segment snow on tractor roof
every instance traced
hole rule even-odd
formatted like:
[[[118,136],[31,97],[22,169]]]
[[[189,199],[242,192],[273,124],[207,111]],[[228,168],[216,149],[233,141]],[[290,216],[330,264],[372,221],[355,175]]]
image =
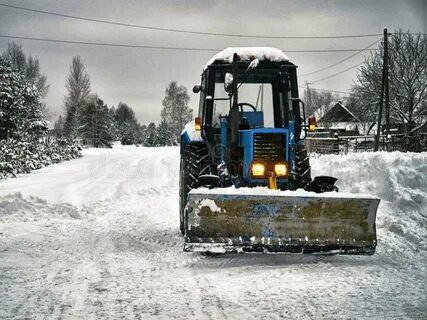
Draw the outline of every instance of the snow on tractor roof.
[[[260,61],[267,61],[276,62],[285,61],[289,61],[289,59],[280,49],[269,47],[229,47],[218,53],[211,58],[208,62],[205,68],[210,65],[216,61],[225,62],[231,63],[233,58],[234,53],[237,53],[240,57],[241,60],[245,60],[249,61],[256,58]]]

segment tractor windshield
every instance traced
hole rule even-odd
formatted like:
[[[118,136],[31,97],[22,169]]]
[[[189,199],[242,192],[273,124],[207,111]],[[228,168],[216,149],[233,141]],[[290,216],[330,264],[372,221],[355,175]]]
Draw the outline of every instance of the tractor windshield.
[[[284,95],[291,93],[286,93],[283,87],[279,88],[276,74],[270,70],[264,70],[254,69],[245,74],[246,70],[242,69],[239,73],[239,83],[241,83],[238,90],[238,102],[241,104],[239,108],[243,117],[247,118],[249,124],[251,128],[283,127],[285,123],[283,121],[288,113],[287,106],[288,96],[284,100]],[[219,117],[228,115],[231,107],[231,100],[229,94],[224,87],[224,80],[226,77],[226,71],[222,72],[218,70],[215,75],[215,82],[212,125],[219,128]]]

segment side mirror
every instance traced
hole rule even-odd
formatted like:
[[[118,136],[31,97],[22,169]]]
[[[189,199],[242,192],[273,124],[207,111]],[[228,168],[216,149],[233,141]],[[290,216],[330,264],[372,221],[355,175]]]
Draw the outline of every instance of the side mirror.
[[[311,132],[315,131],[317,123],[315,118],[316,117],[312,116],[308,118],[308,131]]]
[[[226,92],[230,93],[232,90],[232,86],[234,79],[233,80],[233,75],[229,73],[226,73],[224,79],[224,88],[225,92]]]
[[[202,86],[200,85],[195,85],[192,90],[194,94],[195,93],[199,93],[202,89]]]

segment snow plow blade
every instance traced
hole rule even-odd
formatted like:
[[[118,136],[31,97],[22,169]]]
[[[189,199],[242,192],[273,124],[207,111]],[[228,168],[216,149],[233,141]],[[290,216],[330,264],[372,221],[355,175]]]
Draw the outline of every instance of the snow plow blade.
[[[377,209],[380,199],[369,196],[336,193],[320,194],[308,192],[277,191],[273,194],[251,194],[234,192],[230,194],[226,192],[221,193],[220,189],[201,191],[194,189],[189,194],[186,209],[186,232],[184,250],[189,251],[211,253],[242,252],[280,252],[303,253],[356,254],[362,254],[369,255],[374,254],[376,246],[376,227],[375,222]]]

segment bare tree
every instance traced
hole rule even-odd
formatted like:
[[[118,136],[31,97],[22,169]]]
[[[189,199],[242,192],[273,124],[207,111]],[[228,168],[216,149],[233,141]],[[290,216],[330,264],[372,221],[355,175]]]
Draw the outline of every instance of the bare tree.
[[[422,122],[421,117],[422,113],[426,111],[427,102],[427,34],[420,34],[414,35],[397,31],[393,36],[390,45],[390,67],[389,71],[392,96],[391,103],[392,112],[393,116],[406,124],[406,132],[412,133],[418,130],[427,124],[425,120]]]
[[[321,90],[309,88],[308,91],[304,89],[304,97],[303,99],[306,106],[306,110],[308,115],[313,115],[319,108],[326,107],[330,106],[332,102],[339,100],[339,96],[328,90]]]
[[[66,112],[64,131],[66,136],[73,139],[77,137],[78,133],[79,119],[79,112],[85,103],[90,93],[90,78],[86,71],[80,56],[75,56],[72,60],[69,74],[66,81],[66,87],[68,92],[64,99]]]
[[[165,97],[162,102],[163,108],[161,112],[161,120],[165,122],[168,126],[173,137],[173,140],[177,141],[176,140],[179,136],[186,123],[190,121],[192,117],[193,111],[188,106],[190,98],[187,92],[187,90],[184,86],[180,86],[174,81],[168,84],[168,86],[165,91]]]
[[[427,39],[426,34],[413,34],[399,30],[390,37],[389,50],[389,73],[390,95],[390,115],[393,122],[403,124],[404,132],[409,135],[419,130],[427,125],[425,121],[422,117],[422,113],[426,111],[427,103]],[[350,99],[355,108],[360,110],[358,116],[363,120],[371,121],[373,126],[375,119],[381,91],[381,80],[383,60],[383,46],[381,43],[379,52],[372,53],[370,57],[366,59],[364,65],[360,68],[355,85],[352,87]]]

